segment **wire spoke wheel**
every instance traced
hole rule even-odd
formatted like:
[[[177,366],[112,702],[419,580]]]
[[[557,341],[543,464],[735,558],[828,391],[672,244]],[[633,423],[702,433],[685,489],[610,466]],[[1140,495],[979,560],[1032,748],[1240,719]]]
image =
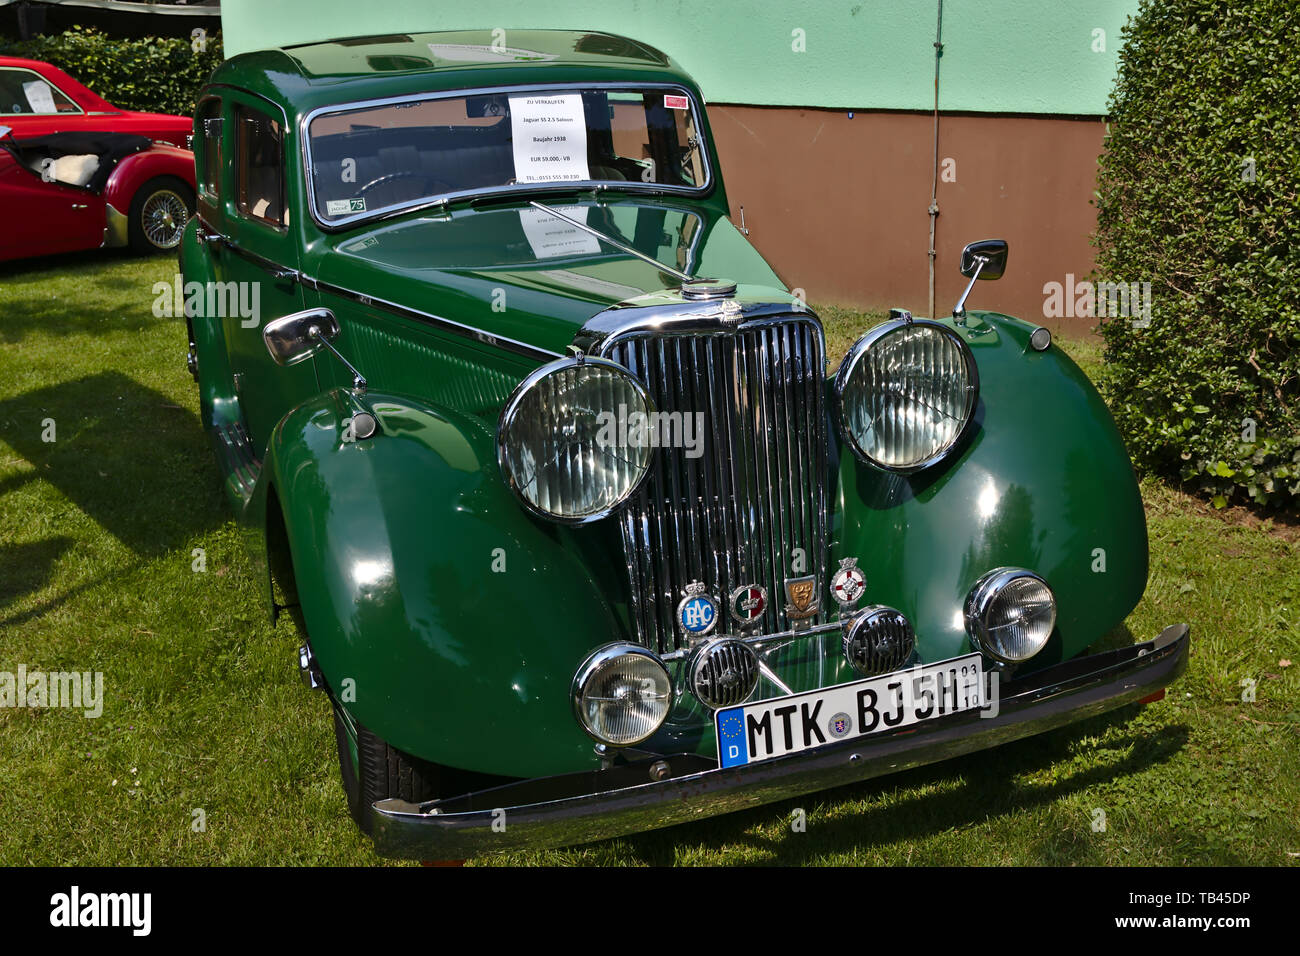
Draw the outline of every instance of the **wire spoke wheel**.
[[[182,197],[170,189],[161,189],[148,196],[142,210],[141,225],[145,236],[151,244],[160,249],[171,249],[179,242],[188,218],[188,210]]]

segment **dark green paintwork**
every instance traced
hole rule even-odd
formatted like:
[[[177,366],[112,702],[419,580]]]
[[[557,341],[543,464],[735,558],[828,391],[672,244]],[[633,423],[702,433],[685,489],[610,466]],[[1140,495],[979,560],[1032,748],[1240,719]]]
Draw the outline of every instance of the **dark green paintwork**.
[[[495,459],[495,422],[508,392],[539,362],[481,344],[379,308],[263,276],[263,322],[298,307],[328,306],[343,326],[337,345],[369,378],[372,390],[360,400],[347,391],[348,375],[327,355],[289,369],[274,367],[261,348],[260,329],[199,316],[194,319],[204,425],[213,428],[246,420],[262,467],[251,495],[230,475],[225,485],[261,560],[278,539],[280,516],[311,644],[332,688],[356,687],[348,711],[394,745],[439,763],[518,777],[590,768],[596,760],[570,709],[570,680],[583,657],[597,645],[630,637],[620,540],[610,520],[575,530],[527,516],[502,482]],[[1122,621],[1145,587],[1147,551],[1143,513],[1129,462],[1105,407],[1082,373],[1061,351],[1028,351],[1029,325],[994,313],[972,313],[963,334],[977,359],[983,386],[976,424],[956,458],[912,478],[889,475],[860,463],[836,443],[832,453],[832,569],[840,556],[855,555],[868,576],[868,601],[896,606],[916,624],[924,661],[956,656],[969,648],[959,617],[962,600],[980,574],[1001,564],[1034,568],[1053,585],[1060,605],[1059,632],[1034,666],[1076,654]],[[330,235],[318,230],[307,216],[295,121],[315,106],[435,88],[582,81],[668,82],[699,92],[663,55],[620,40],[623,55],[572,51],[600,34],[511,33],[511,44],[555,56],[546,62],[430,69],[413,61],[431,41],[491,44],[487,33],[271,51],[234,58],[214,74],[212,92],[280,111],[287,121],[289,229],[279,231],[240,218],[231,205],[205,213],[211,226],[260,255],[326,282],[561,353],[587,318],[624,299],[676,284],[669,274],[613,250],[578,260],[534,260],[523,233],[517,200],[419,213]],[[663,262],[735,279],[779,302],[789,298],[778,277],[730,223],[720,173],[712,193],[696,198],[604,193],[590,220]],[[800,687],[852,679],[832,634],[808,647],[790,649],[782,671]],[[198,244],[191,223],[180,254],[185,278],[204,282],[251,275],[246,266]],[[652,744],[714,752],[706,717],[685,711]],[[363,406],[377,414],[381,434],[363,442],[344,442],[344,422]],[[1106,573],[1092,572],[1095,549],[1105,549]],[[245,373],[237,396],[231,372]],[[593,196],[552,199],[593,204]],[[227,163],[224,196],[233,189]]]

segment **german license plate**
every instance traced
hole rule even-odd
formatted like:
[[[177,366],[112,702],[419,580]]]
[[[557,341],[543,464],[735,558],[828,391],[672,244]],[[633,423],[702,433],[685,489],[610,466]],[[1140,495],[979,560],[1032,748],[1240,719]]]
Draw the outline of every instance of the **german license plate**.
[[[850,738],[870,735],[985,705],[985,691],[980,654],[973,654],[828,688],[766,700],[718,711],[714,717],[721,768],[758,762]]]

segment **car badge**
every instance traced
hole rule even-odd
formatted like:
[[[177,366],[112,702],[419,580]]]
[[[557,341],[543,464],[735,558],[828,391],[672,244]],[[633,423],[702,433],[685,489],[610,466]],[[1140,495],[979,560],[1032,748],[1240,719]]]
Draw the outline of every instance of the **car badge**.
[[[846,737],[852,731],[852,722],[850,716],[846,713],[841,712],[836,714],[828,721],[828,730],[832,736],[838,739]]]
[[[789,619],[799,621],[814,617],[820,611],[820,602],[817,591],[817,580],[815,574],[805,577],[786,579],[785,590],[788,601],[785,612]]]
[[[743,627],[758,623],[762,618],[766,610],[767,602],[767,593],[765,588],[757,585],[743,585],[730,593],[729,608],[732,618]]]
[[[677,622],[685,633],[693,637],[701,637],[708,634],[717,623],[718,605],[714,598],[706,592],[705,585],[701,582],[696,581],[685,586],[685,595],[677,608]]]
[[[839,568],[831,579],[831,593],[841,608],[847,610],[853,608],[864,595],[866,587],[865,575],[857,566],[857,557],[849,557],[841,560]]]

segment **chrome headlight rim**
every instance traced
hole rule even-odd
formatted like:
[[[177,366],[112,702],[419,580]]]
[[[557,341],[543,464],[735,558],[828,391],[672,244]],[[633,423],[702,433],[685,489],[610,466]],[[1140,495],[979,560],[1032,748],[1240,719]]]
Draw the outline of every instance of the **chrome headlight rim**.
[[[638,377],[623,365],[607,359],[585,355],[562,357],[545,364],[531,372],[517,385],[508,398],[499,417],[496,435],[496,452],[499,472],[519,503],[531,515],[556,523],[572,526],[581,526],[602,520],[618,510],[638,492],[648,478],[651,468],[649,464],[623,494],[601,510],[583,515],[560,515],[539,507],[528,498],[507,462],[508,447],[506,437],[519,414],[523,401],[530,391],[546,378],[564,369],[580,367],[600,367],[621,375],[633,386],[649,415],[656,410],[648,390]]]
[[[622,642],[614,642],[597,648],[589,654],[576,671],[571,687],[571,702],[575,718],[588,737],[600,744],[613,748],[635,747],[649,739],[662,728],[672,710],[677,695],[671,672],[658,655],[641,645]],[[662,671],[667,685],[666,705],[663,716],[653,728],[643,736],[627,741],[613,742],[599,735],[590,728],[584,716],[582,704],[584,691],[593,677],[605,666],[615,659],[626,656],[637,656],[650,660]]]
[[[966,630],[974,648],[981,653],[1003,664],[1012,665],[1022,664],[1031,660],[1047,646],[1056,627],[1057,605],[1054,591],[1042,576],[1028,569],[1013,567],[1001,567],[989,571],[976,582],[967,598],[964,613]],[[988,613],[994,600],[1013,582],[1021,579],[1032,580],[1045,588],[1052,602],[1052,626],[1043,642],[1029,655],[1017,658],[1006,656],[998,651],[996,643],[989,637],[987,623]]]
[[[897,474],[910,475],[934,466],[947,458],[960,445],[972,426],[979,398],[980,384],[977,364],[969,346],[957,331],[939,322],[928,319],[893,319],[875,327],[860,337],[847,352],[837,371],[833,385],[836,427],[842,441],[849,446],[858,459],[879,469]],[[867,351],[887,337],[901,330],[917,327],[933,329],[954,343],[962,356],[967,378],[967,397],[963,423],[949,441],[924,460],[908,465],[897,465],[881,462],[862,449],[849,428],[844,406],[844,393],[854,369]]]

